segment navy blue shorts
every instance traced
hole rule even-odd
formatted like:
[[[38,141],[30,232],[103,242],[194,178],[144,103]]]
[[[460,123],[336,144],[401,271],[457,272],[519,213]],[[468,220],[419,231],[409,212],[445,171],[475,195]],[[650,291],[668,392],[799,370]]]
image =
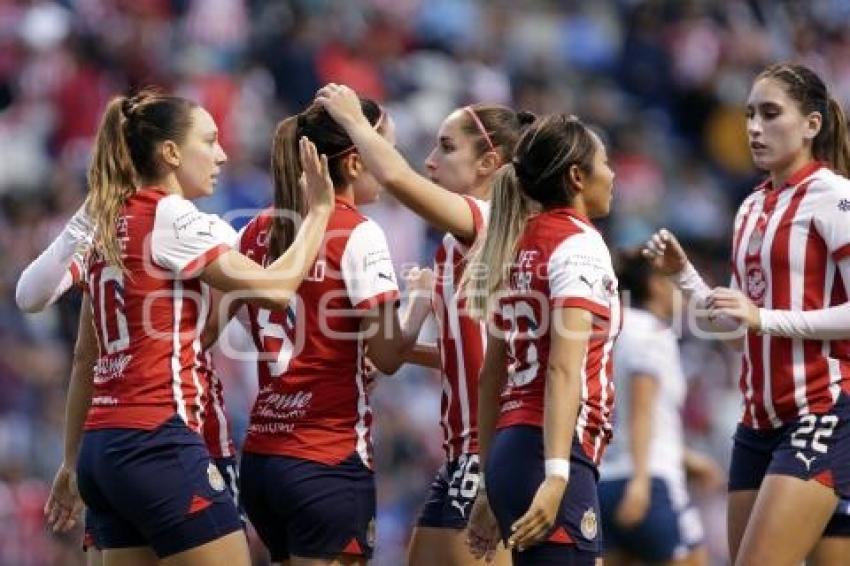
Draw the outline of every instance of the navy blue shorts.
[[[739,424],[735,434],[729,478],[729,491],[758,490],[766,474],[788,475],[805,480],[814,479],[831,488],[841,497],[850,497],[850,398],[841,392],[838,402],[829,413],[818,415],[811,414],[802,416],[794,422],[777,429],[757,430]]]
[[[238,484],[238,469],[235,457],[223,457],[212,460],[225,481],[226,487],[236,506],[244,529],[247,520],[243,510],[239,501]],[[96,530],[94,525],[96,520],[91,511],[86,507],[84,513],[84,527],[83,548],[84,552],[90,548],[101,549],[102,545],[96,540]]]
[[[273,562],[285,560],[291,556],[330,559],[346,553],[371,559],[375,540],[376,491],[373,472],[363,464],[358,454],[354,453],[342,463],[333,466],[297,458],[244,453],[241,461],[240,478],[241,500],[249,518],[269,551]]]
[[[599,493],[602,521],[606,552],[617,550],[646,562],[665,562],[682,558],[702,543],[704,534],[698,511],[689,503],[685,485],[673,485],[661,477],[653,477],[651,481],[650,505],[646,515],[640,523],[629,529],[625,529],[619,525],[615,519],[617,509],[624,496],[628,479],[604,480],[599,483]]]
[[[836,511],[828,523],[823,534],[824,537],[850,537],[850,499],[842,499],[838,505]]]
[[[96,547],[105,549],[150,546],[161,559],[199,546],[241,529],[242,524],[224,478],[210,459],[207,449],[199,435],[189,429],[179,417],[175,416],[155,430],[117,429],[92,430],[84,433],[77,468],[78,487],[88,510],[87,517]]]
[[[428,498],[421,511],[417,524],[422,527],[458,529],[462,530],[466,527],[472,506],[477,494],[480,478],[480,463],[478,454],[463,454],[458,458],[445,463],[436,474],[431,485]]]
[[[578,444],[574,442],[571,460],[570,478],[553,528],[547,541],[532,546],[522,552],[513,551],[514,566],[593,565],[601,550],[601,534],[599,530],[600,511],[597,494],[597,472],[594,465],[584,457]],[[488,499],[498,521],[502,536],[505,541],[509,538],[511,525],[527,511],[538,488],[544,479],[544,458],[542,429],[534,426],[511,426],[497,431],[493,439],[486,465]]]

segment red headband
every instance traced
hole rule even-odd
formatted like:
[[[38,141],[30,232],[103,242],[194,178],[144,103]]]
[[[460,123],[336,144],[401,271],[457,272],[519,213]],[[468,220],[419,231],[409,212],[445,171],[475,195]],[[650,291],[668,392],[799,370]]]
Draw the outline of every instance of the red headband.
[[[472,119],[483,136],[489,147],[491,151],[496,151],[495,147],[490,136],[477,114],[471,106],[465,106],[463,109],[469,114]]]
[[[355,150],[356,150],[356,145],[352,144],[352,145],[345,149],[332,155],[328,156],[328,160],[343,156],[344,155]],[[374,130],[378,130],[385,118],[385,113],[382,107],[380,113],[376,121],[372,126]]]

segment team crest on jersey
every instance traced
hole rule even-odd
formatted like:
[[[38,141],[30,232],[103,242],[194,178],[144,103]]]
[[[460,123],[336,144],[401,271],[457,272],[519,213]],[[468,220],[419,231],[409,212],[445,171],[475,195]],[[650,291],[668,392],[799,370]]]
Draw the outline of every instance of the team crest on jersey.
[[[211,462],[208,465],[207,474],[210,485],[215,491],[220,492],[225,489],[225,481],[217,467]]]
[[[583,515],[581,520],[580,527],[582,535],[588,539],[595,539],[598,531],[598,523],[596,514],[594,508],[588,508]]]
[[[763,240],[763,233],[762,228],[756,227],[753,231],[750,237],[747,248],[747,254],[751,256],[759,253],[761,249]]]
[[[843,212],[847,212],[850,211],[850,199],[841,199],[838,203],[838,209]]]
[[[758,306],[762,306],[764,297],[767,287],[766,279],[763,271],[760,266],[755,265],[748,267],[746,274],[746,286],[747,296]]]

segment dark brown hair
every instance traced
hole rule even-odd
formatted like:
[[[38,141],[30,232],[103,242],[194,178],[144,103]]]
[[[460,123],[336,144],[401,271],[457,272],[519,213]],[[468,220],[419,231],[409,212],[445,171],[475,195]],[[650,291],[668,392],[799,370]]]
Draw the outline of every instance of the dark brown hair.
[[[344,130],[321,105],[313,104],[303,112],[285,119],[278,124],[273,138],[271,164],[274,188],[274,206],[277,211],[290,211],[302,218],[307,212],[307,203],[298,181],[302,173],[299,157],[298,140],[304,135],[315,144],[319,153],[328,156],[330,175],[335,187],[339,187],[345,182],[342,170],[343,158],[355,149],[352,140]],[[292,218],[286,218],[279,213],[274,216],[270,233],[268,258],[272,261],[284,253],[294,240],[296,228]],[[361,98],[361,109],[370,123],[375,125],[382,116],[382,111],[378,104],[369,99]]]
[[[512,170],[501,176],[501,182],[516,183],[516,188],[545,208],[571,205],[575,196],[575,192],[570,183],[567,173],[571,166],[576,165],[587,175],[592,173],[596,144],[590,129],[575,116],[563,114],[554,114],[537,121],[523,133],[516,146]]]

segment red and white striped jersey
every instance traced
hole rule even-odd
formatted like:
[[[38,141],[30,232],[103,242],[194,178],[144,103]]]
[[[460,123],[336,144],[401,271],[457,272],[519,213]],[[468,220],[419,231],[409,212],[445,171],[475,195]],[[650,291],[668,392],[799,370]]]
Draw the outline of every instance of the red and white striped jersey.
[[[205,389],[202,401],[203,405],[202,414],[201,433],[212,459],[231,457],[236,454],[227,419],[223,393],[223,385],[216,371],[208,349],[204,353],[204,360],[207,366],[209,382],[205,384]]]
[[[200,432],[206,384],[211,380],[200,337],[209,316],[210,290],[196,276],[206,265],[230,249],[236,237],[233,228],[216,216],[202,213],[190,202],[177,195],[169,195],[156,187],[138,190],[125,204],[118,219],[117,234],[126,274],[94,253],[87,260],[86,279],[99,346],[99,358],[94,369],[94,390],[92,404],[85,425],[86,429],[113,428],[154,429],[176,413],[193,429]]]
[[[211,457],[215,459],[235,456],[235,449],[226,415],[223,392],[223,386],[214,367],[208,348],[204,353],[203,361],[207,364],[208,371],[200,372],[210,380],[204,386],[201,415],[201,432]],[[84,250],[79,250],[73,257],[68,269],[68,280],[71,284],[80,286],[87,292],[86,268],[89,249],[87,246]]]
[[[438,346],[441,358],[442,399],[441,404],[441,425],[444,435],[444,450],[449,461],[456,459],[463,453],[478,453],[477,422],[478,381],[486,344],[486,328],[484,323],[469,316],[466,310],[466,299],[458,291],[471,241],[464,243],[448,232],[435,256],[435,280],[432,303],[438,330]],[[485,230],[490,208],[490,203],[464,196],[472,212],[476,236]]]
[[[755,304],[766,309],[814,310],[847,302],[846,286],[835,264],[850,255],[850,181],[834,173],[821,163],[813,162],[792,175],[783,187],[774,188],[768,181],[759,186],[742,204],[736,216],[732,249],[733,286],[742,290]],[[826,412],[833,406],[842,388],[847,390],[850,377],[850,340],[827,341],[792,339],[749,332],[746,337],[740,382],[744,403],[743,424],[755,428],[777,428],[805,414]]]
[[[586,457],[598,464],[611,434],[611,412],[614,400],[614,384],[611,351],[621,324],[621,312],[616,280],[607,246],[599,233],[588,220],[569,208],[556,208],[531,217],[520,239],[514,264],[511,268],[507,291],[499,298],[495,326],[505,333],[507,380],[501,395],[501,408],[497,428],[519,425],[543,426],[545,385],[551,336],[550,327],[552,309],[567,307],[585,309],[593,315],[593,332],[589,340],[581,376],[581,395],[575,435]]]
[[[399,292],[385,236],[377,224],[361,214],[351,203],[337,197],[335,209],[330,218],[322,249],[311,271],[302,283],[287,309],[275,311],[249,306],[251,333],[258,351],[259,393],[252,411],[244,450],[248,452],[295,457],[331,465],[342,462],[356,451],[366,467],[372,466],[371,411],[367,390],[368,369],[365,365],[365,332],[361,330],[363,313],[379,305],[399,300]],[[266,265],[272,208],[252,219],[240,238],[240,250],[258,263]]]

